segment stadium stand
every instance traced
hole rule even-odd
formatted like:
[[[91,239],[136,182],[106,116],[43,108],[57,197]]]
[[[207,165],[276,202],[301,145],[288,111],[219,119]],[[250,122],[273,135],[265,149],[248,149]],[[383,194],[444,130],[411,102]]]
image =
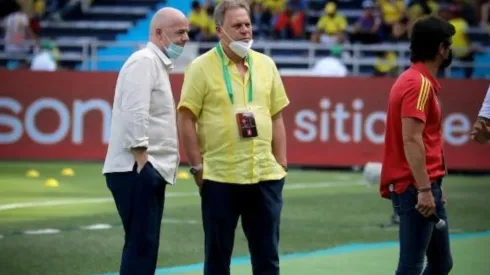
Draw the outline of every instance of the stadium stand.
[[[60,51],[60,65],[65,68],[83,70],[115,71],[119,69],[125,58],[147,40],[147,32],[151,15],[157,9],[165,5],[177,8],[189,15],[192,1],[174,0],[161,1],[155,0],[94,0],[92,6],[84,12],[77,13],[62,20],[52,20],[45,18],[40,23],[40,37],[54,39]],[[254,48],[271,56],[277,63],[279,68],[284,71],[291,70],[302,70],[312,68],[317,60],[330,55],[330,46],[310,42],[309,38],[322,14],[327,0],[308,0],[305,15],[305,34],[303,39],[289,40],[273,40],[257,37]],[[402,70],[408,63],[408,45],[406,41],[389,42],[385,41],[375,45],[360,45],[347,43],[342,45],[343,61],[351,73],[355,75],[370,75],[375,72],[374,67],[381,55],[387,52],[397,53],[396,64],[398,71]],[[473,45],[488,50],[477,53],[475,57],[473,77],[490,77],[490,67],[477,67],[481,64],[490,66],[490,53],[488,49],[490,43],[488,31],[478,26],[471,26],[468,33]],[[349,31],[362,13],[362,0],[337,0],[337,10],[346,17]],[[195,55],[202,53],[213,47],[214,43],[200,42],[194,46],[196,50]],[[451,77],[464,77],[464,72],[462,68],[455,68],[462,63],[456,61],[451,72]],[[3,52],[3,42],[0,54],[0,66],[7,66],[6,59],[10,56]]]

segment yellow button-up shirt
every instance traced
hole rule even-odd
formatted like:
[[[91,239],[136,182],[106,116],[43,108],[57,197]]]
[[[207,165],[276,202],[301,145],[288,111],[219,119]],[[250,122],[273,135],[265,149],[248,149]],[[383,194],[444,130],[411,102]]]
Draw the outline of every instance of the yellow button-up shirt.
[[[250,68],[243,79],[235,64],[224,54],[224,62],[230,74],[234,104],[230,99],[226,88],[221,59],[216,49],[213,48],[193,61],[187,68],[185,73],[180,102],[178,108],[186,107],[197,117],[197,131],[200,149],[203,159],[203,178],[208,180],[225,183],[244,184],[250,184],[268,180],[277,180],[286,176],[286,172],[276,160],[272,152],[272,117],[286,107],[289,103],[280,75],[273,60],[265,55],[252,50],[248,51],[251,58],[253,99],[248,103],[248,87],[250,83]],[[236,118],[236,112],[249,111],[254,113],[258,134],[256,138],[241,138]]]

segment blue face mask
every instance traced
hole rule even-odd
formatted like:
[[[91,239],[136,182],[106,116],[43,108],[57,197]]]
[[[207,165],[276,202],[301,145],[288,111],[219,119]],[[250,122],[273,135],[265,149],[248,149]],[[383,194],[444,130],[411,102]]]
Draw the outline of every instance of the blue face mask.
[[[173,43],[171,43],[167,48],[166,52],[169,58],[172,59],[176,59],[183,53],[184,49],[184,47],[177,45]]]
[[[167,56],[171,59],[176,59],[183,53],[184,49],[184,47],[182,46],[180,46],[171,42],[169,46],[166,48],[166,52]],[[162,30],[162,34],[170,41],[170,40],[166,34]]]

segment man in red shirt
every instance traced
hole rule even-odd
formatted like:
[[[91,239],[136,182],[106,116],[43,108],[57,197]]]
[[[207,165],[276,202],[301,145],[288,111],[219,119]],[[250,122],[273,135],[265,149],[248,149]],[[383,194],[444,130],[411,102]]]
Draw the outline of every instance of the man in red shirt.
[[[422,275],[447,275],[452,268],[452,258],[450,249],[448,227],[438,230],[429,217],[436,213],[439,218],[447,221],[442,188],[442,179],[446,174],[443,150],[442,128],[441,123],[442,115],[438,97],[441,87],[436,78],[439,69],[449,66],[452,58],[451,39],[455,32],[454,27],[446,21],[434,16],[428,16],[418,20],[413,27],[410,39],[411,65],[405,72],[400,75],[390,91],[387,115],[384,154],[381,176],[380,193],[383,198],[391,199],[395,211],[400,217],[399,239],[400,243],[400,255],[396,275],[420,275],[424,265],[424,259],[427,254],[428,263]]]

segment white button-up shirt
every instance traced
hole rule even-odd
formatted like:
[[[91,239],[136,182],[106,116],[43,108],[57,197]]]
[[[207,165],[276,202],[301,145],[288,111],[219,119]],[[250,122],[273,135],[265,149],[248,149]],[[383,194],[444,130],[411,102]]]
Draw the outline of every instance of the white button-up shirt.
[[[481,108],[479,114],[480,117],[484,117],[485,118],[490,119],[490,85],[487,91],[487,93]]]
[[[112,115],[110,139],[107,153],[103,169],[103,173],[132,171],[135,164],[135,160],[130,148],[139,147],[146,147],[149,155],[149,160],[165,181],[175,185],[176,173],[179,163],[178,137],[176,123],[176,109],[169,79],[169,73],[173,66],[171,60],[154,44],[149,42],[146,47],[132,54],[120,70],[116,86]]]

